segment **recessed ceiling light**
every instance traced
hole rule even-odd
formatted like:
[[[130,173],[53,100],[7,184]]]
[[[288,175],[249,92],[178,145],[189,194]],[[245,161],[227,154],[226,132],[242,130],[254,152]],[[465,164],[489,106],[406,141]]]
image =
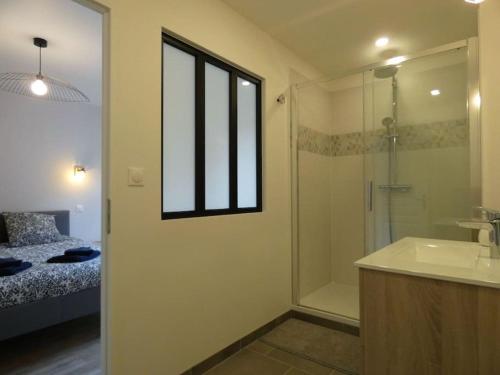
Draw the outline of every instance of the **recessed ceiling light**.
[[[387,64],[390,65],[397,65],[402,63],[408,59],[404,56],[398,56],[387,60]]]
[[[465,0],[465,2],[473,4],[479,4],[485,1],[483,0]]]
[[[243,81],[241,82],[242,86],[249,86],[250,84],[250,82],[248,81]]]
[[[378,47],[382,47],[387,46],[390,40],[388,37],[382,37],[378,39],[377,39],[375,43],[376,46]]]
[[[442,92],[438,89],[432,89],[434,90],[430,90],[432,91],[430,92],[432,96],[439,96],[441,93]]]

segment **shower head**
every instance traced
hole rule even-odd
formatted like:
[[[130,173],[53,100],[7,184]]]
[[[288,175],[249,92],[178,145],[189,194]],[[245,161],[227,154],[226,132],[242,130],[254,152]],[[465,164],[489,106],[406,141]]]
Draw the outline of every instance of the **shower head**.
[[[390,66],[385,66],[378,68],[377,67],[374,71],[375,77],[381,79],[393,77],[397,74],[398,70],[397,66],[392,65],[388,65]]]
[[[387,126],[386,127],[393,125],[394,123],[395,122],[393,118],[389,117],[385,117],[382,121],[383,126]]]

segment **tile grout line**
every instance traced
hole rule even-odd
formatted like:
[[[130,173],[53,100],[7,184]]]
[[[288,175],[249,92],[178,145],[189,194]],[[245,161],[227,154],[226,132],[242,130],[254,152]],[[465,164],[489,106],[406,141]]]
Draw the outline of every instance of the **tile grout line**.
[[[270,360],[277,363],[283,364],[289,367],[283,375],[284,375],[290,371],[291,370],[295,368],[295,367],[290,364],[275,358],[271,357],[268,355],[272,350],[268,353],[256,353],[259,354],[261,356]],[[251,351],[255,353],[257,352],[253,351]]]
[[[289,352],[280,348],[269,345],[265,343],[267,345],[272,347],[273,349],[268,352],[269,353],[264,354],[264,356],[274,361],[288,365],[290,368],[284,375],[291,370],[295,369],[299,371],[303,372],[308,375],[314,375],[303,369],[297,367],[293,365],[270,356],[270,355],[274,350],[278,350],[289,354],[293,356],[302,360],[306,360],[310,362],[315,363],[326,368],[332,370],[327,374],[330,375],[334,370],[335,372],[335,369],[328,366],[324,366],[318,363],[319,362],[312,361],[299,355]],[[259,341],[263,341],[259,339]]]
[[[271,351],[263,356],[275,362],[283,364],[289,367],[285,373],[282,375],[285,375],[291,371],[295,369],[303,372],[307,374],[307,375],[311,375],[310,373],[304,370],[298,368],[290,364],[275,358],[269,356],[268,354],[272,352],[273,351]]]
[[[265,343],[262,340],[258,339],[254,341],[259,341],[271,347],[272,349],[266,353],[258,352],[250,348],[246,349],[252,352],[256,353],[270,360],[278,363],[283,364],[289,367],[283,375],[289,374],[288,373],[292,370],[297,370],[303,372],[308,375],[314,375],[303,369],[297,367],[289,363],[276,358],[270,356],[271,353],[275,350],[281,350],[285,352],[287,351],[285,351],[279,348],[274,347]],[[286,353],[293,355],[293,356],[303,360],[305,359],[300,356],[290,353]],[[325,366],[323,366],[331,370],[328,374],[329,375],[334,371],[335,371],[335,369]],[[317,362],[311,361],[309,361],[315,363]]]
[[[268,353],[261,353],[246,347],[241,349],[237,352],[212,368],[211,370],[216,368],[220,366],[233,357],[245,350],[247,350],[251,352],[267,359],[273,362],[279,363],[287,366],[289,368],[282,374],[284,375],[291,371],[291,370],[296,369],[301,370],[297,368],[288,363],[282,361],[269,356],[268,357]],[[306,374],[310,375],[310,374],[306,372]]]
[[[296,352],[295,352],[283,347],[281,347],[273,343],[265,341],[261,339],[259,340],[261,341],[267,345],[273,347],[273,350],[280,350],[294,356],[299,358],[305,360],[312,362],[332,370],[340,371],[340,370],[325,362],[320,361],[309,357],[309,356]],[[341,371],[345,371],[347,370],[343,370]]]

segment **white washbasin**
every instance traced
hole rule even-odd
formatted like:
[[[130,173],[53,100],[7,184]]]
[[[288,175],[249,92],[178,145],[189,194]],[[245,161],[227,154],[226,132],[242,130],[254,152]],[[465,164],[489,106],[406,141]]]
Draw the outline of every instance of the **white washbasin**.
[[[355,262],[356,266],[360,268],[373,269],[384,271],[458,282],[491,287],[500,288],[500,260],[488,258],[489,249],[476,243],[470,242],[452,241],[429,239],[407,237]]]

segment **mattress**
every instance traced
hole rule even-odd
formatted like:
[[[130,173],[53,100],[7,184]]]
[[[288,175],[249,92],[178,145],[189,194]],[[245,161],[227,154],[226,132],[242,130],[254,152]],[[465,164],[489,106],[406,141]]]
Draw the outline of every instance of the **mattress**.
[[[90,244],[80,239],[64,236],[63,241],[47,244],[12,248],[5,244],[0,244],[0,257],[12,257],[30,262],[34,265],[29,269],[12,276],[0,277],[0,309],[36,301],[47,298],[65,295],[99,286],[100,280],[101,256],[87,262],[59,264],[50,264],[45,261],[51,257],[63,254],[65,250],[84,246],[90,246]],[[97,250],[101,250],[93,246]]]

